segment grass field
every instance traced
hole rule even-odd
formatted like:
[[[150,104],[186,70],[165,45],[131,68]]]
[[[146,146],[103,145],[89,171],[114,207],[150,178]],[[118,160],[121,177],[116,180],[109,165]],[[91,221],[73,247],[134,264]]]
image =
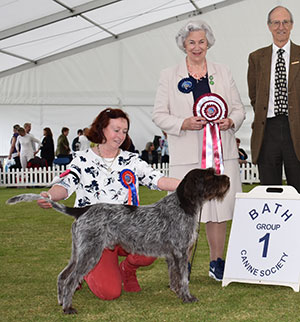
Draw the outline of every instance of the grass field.
[[[299,308],[300,295],[287,287],[255,285],[233,283],[224,288],[218,283],[208,277],[209,253],[204,226],[201,224],[199,242],[194,262],[190,286],[191,293],[199,297],[199,302],[191,304],[183,304],[168,288],[168,278],[167,269],[164,259],[158,259],[152,266],[138,270],[138,276],[142,289],[141,293],[123,293],[119,299],[112,301],[101,301],[92,294],[84,282],[82,289],[74,295],[73,302],[79,313],[78,315],[68,316],[63,315],[61,308],[57,303],[56,294],[56,279],[58,274],[66,265],[70,256],[71,248],[70,229],[73,219],[58,213],[53,210],[43,210],[34,203],[23,203],[8,207],[5,202],[8,198],[19,193],[32,192],[39,193],[42,189],[19,189],[7,188],[0,191],[0,321],[7,321],[192,321],[300,321]],[[164,192],[152,191],[142,188],[140,198],[142,204],[152,203],[164,196]],[[68,205],[73,205],[73,198],[64,202]],[[253,186],[247,185],[244,190],[250,190]]]

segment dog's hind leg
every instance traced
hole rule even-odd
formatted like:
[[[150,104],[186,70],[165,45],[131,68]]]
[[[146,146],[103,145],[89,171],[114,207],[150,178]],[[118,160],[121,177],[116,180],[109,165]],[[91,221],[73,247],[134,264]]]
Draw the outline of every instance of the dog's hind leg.
[[[76,262],[76,258],[77,254],[76,249],[76,245],[73,241],[72,246],[72,253],[71,258],[68,265],[62,270],[58,276],[57,281],[57,288],[58,304],[61,305],[62,305],[63,301],[63,290],[65,281],[69,276],[74,269]]]
[[[89,245],[86,243],[80,245],[81,249],[77,249],[77,255],[75,259],[75,264],[72,263],[72,265],[67,267],[66,270],[70,267],[70,271],[66,279],[64,280],[62,294],[62,302],[63,310],[65,314],[73,314],[78,312],[72,307],[72,298],[78,285],[85,275],[86,275],[93,269],[100,259],[105,245],[99,243],[97,244]]]
[[[73,235],[72,242],[72,249],[71,258],[67,266],[62,270],[58,276],[57,281],[57,288],[58,304],[62,306],[63,298],[62,300],[63,294],[63,289],[65,281],[68,277],[74,268],[76,263],[77,253],[77,248],[76,241],[77,239],[75,234],[76,232],[76,222],[74,222],[72,226],[72,237]]]

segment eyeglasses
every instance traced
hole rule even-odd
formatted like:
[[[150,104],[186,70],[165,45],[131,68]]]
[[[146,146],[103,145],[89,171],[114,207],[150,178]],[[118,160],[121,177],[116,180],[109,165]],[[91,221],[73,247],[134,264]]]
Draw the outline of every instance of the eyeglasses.
[[[277,21],[279,20],[273,20],[275,21],[271,21],[270,24],[271,24],[276,28],[280,27],[281,23],[283,27],[289,27],[292,22],[289,20]]]

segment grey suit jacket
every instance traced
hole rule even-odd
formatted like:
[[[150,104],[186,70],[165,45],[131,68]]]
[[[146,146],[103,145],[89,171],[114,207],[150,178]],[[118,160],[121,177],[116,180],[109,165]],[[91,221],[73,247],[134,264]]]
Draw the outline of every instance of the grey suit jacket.
[[[248,91],[250,99],[254,112],[254,120],[252,124],[251,146],[252,160],[253,163],[257,163],[263,139],[266,122],[268,107],[270,84],[272,45],[259,49],[249,55],[248,64]],[[291,43],[290,62],[288,80],[288,106],[290,130],[294,148],[298,159],[300,160],[300,46]]]
[[[180,165],[197,163],[200,161],[199,156],[202,149],[202,135],[203,131],[182,131],[181,128],[184,119],[193,116],[193,107],[194,101],[192,92],[186,94],[179,91],[177,86],[179,81],[184,78],[188,77],[188,73],[185,60],[174,67],[166,69],[161,72],[152,118],[155,124],[168,134],[168,138],[170,161],[170,165]],[[220,95],[226,102],[228,106],[228,117],[233,120],[235,127],[225,131],[221,131],[221,136],[223,148],[223,154],[224,160],[238,158],[238,153],[234,134],[240,127],[245,118],[245,111],[235,84],[230,71],[225,65],[207,62],[208,75],[212,77],[214,84],[210,84],[211,92]]]

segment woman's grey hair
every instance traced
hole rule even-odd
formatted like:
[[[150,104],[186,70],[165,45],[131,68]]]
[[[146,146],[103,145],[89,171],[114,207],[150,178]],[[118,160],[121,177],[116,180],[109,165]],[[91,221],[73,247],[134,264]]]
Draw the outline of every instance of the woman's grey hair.
[[[293,16],[291,12],[288,8],[281,6],[277,6],[275,7],[268,13],[267,22],[269,24],[271,24],[272,20],[271,22],[271,16],[274,11],[275,10],[279,8],[283,8],[284,9],[288,12],[290,16],[290,20],[292,24],[294,23]]]
[[[215,38],[214,36],[211,27],[205,22],[200,20],[198,21],[190,21],[182,27],[179,31],[176,36],[176,41],[177,45],[182,51],[186,52],[184,44],[187,37],[189,36],[190,32],[202,30],[204,31],[207,39],[208,44],[208,48],[212,47],[213,46],[215,42]]]

